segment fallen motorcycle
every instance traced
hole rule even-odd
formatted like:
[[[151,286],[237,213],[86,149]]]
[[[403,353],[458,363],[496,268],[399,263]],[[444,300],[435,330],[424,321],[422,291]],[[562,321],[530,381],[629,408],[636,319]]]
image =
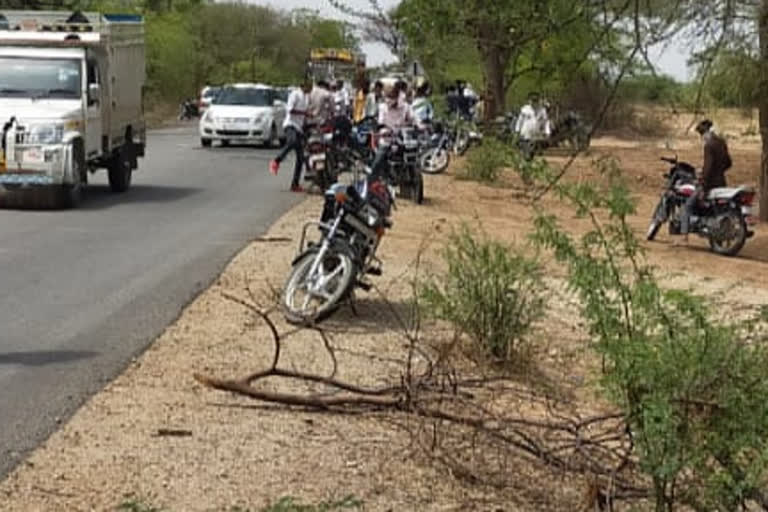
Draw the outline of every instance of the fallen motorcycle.
[[[727,256],[734,256],[742,249],[747,239],[753,236],[754,232],[747,227],[754,222],[752,207],[756,191],[749,186],[715,188],[709,191],[708,196],[702,201],[694,215],[690,217],[689,232],[707,238],[713,252]],[[664,175],[666,186],[654,211],[646,236],[647,240],[653,241],[663,223],[668,222],[670,235],[680,235],[680,221],[686,202],[696,191],[696,174],[693,166],[676,158],[661,157],[661,160],[670,164],[672,168]]]
[[[369,290],[372,286],[363,279],[367,275],[381,275],[381,263],[376,257],[376,251],[386,230],[392,227],[391,210],[394,205],[394,192],[382,177],[370,174],[370,167],[365,176],[353,185],[334,184],[325,193],[323,211],[319,222],[307,222],[303,228],[297,255],[292,263],[292,268],[284,286],[281,301],[285,317],[290,323],[310,325],[321,321],[331,315],[346,300],[352,297],[355,289]],[[305,243],[307,230],[316,225],[323,236],[318,243]]]

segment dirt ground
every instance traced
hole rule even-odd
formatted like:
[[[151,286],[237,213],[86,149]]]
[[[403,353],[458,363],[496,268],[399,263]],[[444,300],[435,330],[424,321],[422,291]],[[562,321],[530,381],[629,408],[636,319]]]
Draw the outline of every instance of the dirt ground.
[[[287,272],[302,223],[319,215],[319,197],[312,196],[278,221],[267,234],[274,241],[255,241],[233,260],[215,284],[195,300],[180,317],[128,370],[95,396],[0,485],[0,511],[110,511],[129,498],[171,511],[223,511],[238,507],[256,510],[286,495],[309,502],[357,495],[371,511],[576,510],[580,499],[580,482],[565,479],[546,483],[536,471],[523,470],[504,492],[463,482],[415,453],[403,418],[386,414],[346,416],[314,413],[261,404],[202,387],[191,376],[196,372],[225,377],[238,377],[269,365],[272,345],[266,328],[246,309],[222,296],[224,292],[248,299],[247,286],[261,302],[269,303],[269,283],[279,287]],[[531,213],[516,189],[454,180],[452,168],[444,175],[426,177],[427,202],[419,207],[401,200],[379,253],[386,273],[375,281],[397,308],[407,302],[414,260],[425,238],[434,250],[453,225],[478,217],[487,233],[504,241],[522,243],[531,226]],[[661,269],[672,286],[692,286],[709,294],[726,308],[742,311],[768,302],[768,229],[760,225],[738,258],[714,256],[699,239],[688,248],[672,247],[663,229],[657,242],[646,244],[649,259]],[[361,297],[357,316],[344,309],[328,322],[339,363],[339,377],[359,384],[376,385],[396,379],[401,370],[406,342],[382,299],[372,292]],[[606,153],[619,159],[641,203],[633,224],[642,235],[663,183],[664,164],[657,158],[674,153],[698,165],[701,151],[692,137],[638,142],[604,137],[594,141],[591,154],[578,160],[567,179],[588,179],[591,159]],[[537,335],[536,358],[548,374],[576,394],[587,396],[592,360],[573,300],[561,293],[552,298],[548,320]],[[330,359],[317,335],[304,331],[284,340],[285,367],[327,374],[331,369]],[[730,183],[756,183],[760,147],[755,138],[738,136],[730,141],[734,165],[728,176]],[[568,220],[570,213],[549,196],[543,206]],[[183,429],[192,434],[180,437],[158,435],[158,429]],[[270,382],[270,390],[289,390],[285,385]],[[433,250],[427,250],[428,260],[437,264]],[[287,329],[277,315],[279,328]]]

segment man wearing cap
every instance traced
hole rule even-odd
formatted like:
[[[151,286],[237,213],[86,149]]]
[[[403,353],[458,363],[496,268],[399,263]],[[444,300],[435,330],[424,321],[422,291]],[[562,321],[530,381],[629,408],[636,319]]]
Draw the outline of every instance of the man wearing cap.
[[[683,237],[683,243],[688,244],[688,237],[690,218],[699,202],[705,200],[712,189],[726,186],[725,173],[732,165],[726,141],[713,131],[713,124],[711,120],[705,119],[697,124],[696,131],[700,134],[703,145],[703,164],[696,193],[692,194],[687,201],[681,216],[681,228],[680,232]]]

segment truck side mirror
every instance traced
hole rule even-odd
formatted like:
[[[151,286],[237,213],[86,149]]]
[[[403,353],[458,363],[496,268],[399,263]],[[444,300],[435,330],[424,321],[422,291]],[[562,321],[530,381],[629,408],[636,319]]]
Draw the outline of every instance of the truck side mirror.
[[[99,83],[90,83],[88,86],[88,103],[93,104],[98,103],[101,99],[101,92]]]

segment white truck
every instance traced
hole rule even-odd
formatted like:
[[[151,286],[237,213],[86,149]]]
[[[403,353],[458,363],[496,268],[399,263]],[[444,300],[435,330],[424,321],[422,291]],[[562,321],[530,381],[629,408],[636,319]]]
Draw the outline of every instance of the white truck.
[[[8,202],[31,202],[33,206],[73,207],[79,203],[89,173],[101,168],[107,169],[111,191],[124,193],[130,186],[132,173],[137,167],[138,157],[144,157],[146,136],[143,106],[145,75],[144,21],[140,16],[56,11],[20,11],[0,10],[0,143],[0,196],[8,198]]]

